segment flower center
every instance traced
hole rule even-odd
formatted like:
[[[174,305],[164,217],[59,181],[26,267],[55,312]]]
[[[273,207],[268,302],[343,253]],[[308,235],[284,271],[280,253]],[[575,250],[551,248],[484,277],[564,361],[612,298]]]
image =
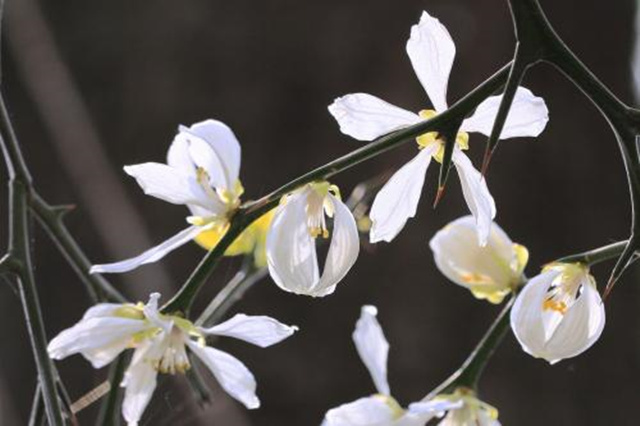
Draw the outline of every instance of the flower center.
[[[184,334],[179,327],[173,326],[171,332],[167,339],[166,346],[162,354],[159,359],[153,361],[154,368],[159,372],[165,374],[169,374],[184,373],[191,368],[190,362],[186,353],[184,338]]]
[[[233,189],[225,188],[218,188],[214,189],[211,185],[210,181],[210,177],[207,171],[202,167],[196,167],[196,181],[205,192],[207,196],[213,199],[222,201],[227,207],[229,211],[236,209],[240,203],[240,197],[244,192],[244,188],[239,180],[236,181]],[[199,218],[203,221],[209,220],[207,218]]]
[[[555,312],[563,316],[568,310],[577,298],[578,293],[584,282],[585,275],[588,275],[586,267],[578,264],[551,264],[544,268],[544,270],[558,270],[562,272],[557,276],[547,294],[547,296],[543,302],[542,307],[543,311],[548,311]]]
[[[417,137],[416,141],[420,149],[423,149],[434,144],[438,144],[438,149],[432,156],[437,162],[442,163],[444,154],[445,145],[438,132],[429,132]],[[456,137],[456,143],[459,149],[464,150],[468,150],[469,134],[466,132],[459,132]],[[435,110],[421,110],[418,115],[425,120],[431,119],[438,114]]]
[[[307,194],[307,207],[306,205],[308,231],[312,238],[316,238],[321,237],[327,239],[330,234],[326,224],[326,216],[333,217],[334,213],[334,207],[332,199],[328,196],[330,192],[337,197],[341,197],[338,187],[325,181],[311,184]]]

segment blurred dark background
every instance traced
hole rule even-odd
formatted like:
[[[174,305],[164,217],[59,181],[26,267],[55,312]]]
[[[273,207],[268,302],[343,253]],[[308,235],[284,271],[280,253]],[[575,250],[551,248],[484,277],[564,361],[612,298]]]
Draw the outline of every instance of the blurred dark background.
[[[362,145],[341,134],[325,107],[337,96],[364,90],[415,112],[429,105],[404,51],[410,28],[425,9],[445,23],[458,47],[448,97],[453,102],[507,62],[515,45],[506,1],[475,0],[335,1],[312,2],[284,0],[222,2],[217,0],[155,1],[8,0],[3,29],[3,86],[17,131],[40,192],[51,202],[78,204],[67,224],[94,262],[114,261],[134,254],[182,229],[186,210],[143,195],[138,186],[120,170],[124,164],[162,160],[178,126],[211,117],[229,123],[243,145],[242,177],[248,199],[257,197],[304,172]],[[467,212],[456,179],[451,179],[447,195],[437,210],[430,208],[436,188],[435,168],[429,174],[419,213],[392,244],[382,244],[363,252],[354,268],[331,297],[318,300],[285,294],[266,278],[237,305],[237,311],[274,317],[302,328],[295,337],[267,351],[228,339],[218,345],[244,361],[257,377],[263,408],[250,412],[217,390],[213,405],[204,412],[194,407],[183,378],[162,380],[142,425],[318,425],[326,409],[374,392],[374,387],[352,344],[351,333],[362,304],[376,304],[391,347],[389,378],[393,393],[403,405],[421,398],[459,366],[499,310],[473,299],[469,292],[448,282],[436,269],[427,242],[440,227]],[[524,84],[546,99],[552,119],[540,139],[504,141],[492,164],[488,183],[498,205],[498,222],[515,240],[530,248],[530,276],[549,260],[625,238],[629,227],[629,205],[624,172],[613,136],[595,108],[562,76],[546,65],[534,68]],[[482,399],[498,407],[504,425],[635,425],[640,373],[640,305],[637,274],[632,270],[618,286],[607,304],[608,324],[600,341],[586,354],[551,367],[524,354],[511,334],[506,338],[481,382]],[[634,35],[635,1],[584,2],[540,0],[557,30],[590,68],[624,101],[634,104],[629,65]],[[26,424],[35,384],[35,371],[18,298],[6,284],[0,289],[0,424]],[[49,338],[77,321],[89,304],[80,283],[44,233],[38,229],[35,240],[38,281]],[[159,289],[167,299],[205,253],[193,244],[138,272],[112,278],[114,283],[136,301]],[[403,164],[415,154],[415,145],[409,145],[356,167],[333,180],[347,193],[359,182]],[[95,371],[78,355],[57,364],[74,399],[104,381],[106,371]],[[203,306],[234,273],[239,260],[225,260],[202,295]],[[479,167],[485,138],[473,136],[470,155]],[[603,285],[612,263],[593,269]],[[95,412],[91,408],[80,414],[81,424],[92,424]],[[0,240],[6,242],[7,230],[3,219]],[[0,199],[7,199],[3,184]]]

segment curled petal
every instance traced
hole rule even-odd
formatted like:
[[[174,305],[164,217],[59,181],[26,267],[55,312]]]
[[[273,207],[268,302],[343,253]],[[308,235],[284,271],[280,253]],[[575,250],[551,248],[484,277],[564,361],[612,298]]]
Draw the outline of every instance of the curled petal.
[[[141,358],[138,362],[132,362],[126,372],[121,386],[125,387],[125,392],[122,407],[122,413],[129,426],[136,426],[150,401],[157,384],[157,372],[151,363]],[[146,349],[139,349],[138,351],[143,351]]]
[[[322,426],[386,426],[395,425],[394,421],[397,420],[399,407],[395,401],[389,401],[389,398],[376,395],[359,399],[332,409],[326,413]]]
[[[187,176],[189,176],[195,179],[197,177],[196,172],[196,166],[193,160],[192,160],[189,148],[189,140],[188,136],[180,131],[175,137],[167,153],[167,164],[173,168],[182,171]]]
[[[291,336],[298,328],[294,326],[287,326],[272,318],[265,316],[249,316],[242,314],[237,314],[232,318],[211,328],[201,330],[206,334],[226,336],[242,340],[264,348],[277,343]]]
[[[320,281],[314,291],[314,296],[324,296],[333,293],[337,284],[341,281],[355,263],[359,254],[360,242],[357,226],[354,218],[351,212],[343,202],[329,193],[329,196],[335,210],[334,217],[333,232],[323,272]]]
[[[361,93],[355,93],[338,98],[327,108],[339,124],[341,132],[359,140],[370,141],[388,133],[421,121],[419,116],[389,103],[372,95]]]
[[[449,77],[456,52],[455,45],[449,33],[439,20],[430,16],[427,12],[423,12],[419,23],[411,28],[411,35],[407,43],[406,49],[416,74],[429,97],[437,112],[444,112],[447,108],[447,90]]]
[[[313,293],[314,287],[319,280],[319,268],[316,253],[315,242],[310,234],[307,226],[306,199],[303,194],[298,193],[289,197],[286,203],[277,209],[267,239],[267,258],[270,275],[274,281],[281,289],[298,294],[308,294]]]
[[[480,173],[475,169],[467,156],[460,150],[456,148],[453,154],[453,161],[459,176],[464,197],[467,204],[476,221],[479,246],[486,246],[489,236],[492,222],[496,215],[496,208],[494,200],[489,191],[485,180]]]
[[[544,130],[549,119],[548,114],[548,109],[544,100],[540,97],[535,96],[531,91],[523,87],[519,87],[516,92],[514,99],[503,128],[500,139],[505,139],[517,137],[536,137]],[[474,114],[463,122],[461,130],[468,132],[478,132],[490,137],[503,95],[489,97],[481,103],[477,108]]]
[[[137,182],[146,194],[174,204],[183,205],[191,204],[200,206],[207,209],[214,211],[220,207],[216,205],[214,200],[207,196],[202,188],[193,177],[187,175],[181,171],[170,166],[158,163],[144,163],[124,167],[125,172],[136,179]]]
[[[433,154],[438,148],[436,143],[421,150],[419,154],[397,171],[379,192],[376,196],[371,209],[370,216],[372,223],[370,238],[372,243],[383,241],[391,242],[405,225],[408,219],[415,216],[423,187],[426,173]]]
[[[353,339],[360,357],[367,368],[379,393],[385,395],[390,395],[390,390],[387,378],[387,364],[389,345],[385,337],[382,329],[377,319],[377,310],[375,306],[368,305],[362,307],[360,317],[356,324],[356,328],[353,334]]]
[[[188,341],[187,344],[194,354],[200,358],[217,380],[223,389],[233,397],[244,404],[247,408],[252,409],[259,408],[260,402],[255,392],[257,385],[254,377],[244,364],[234,357],[222,351],[210,347],[202,346],[192,341]]]
[[[232,189],[239,177],[241,158],[241,147],[233,131],[225,124],[216,120],[209,119],[195,124],[188,128],[184,126],[180,126],[180,131],[188,135],[191,142],[190,151],[193,160],[196,164],[205,168],[213,181],[217,183],[216,188],[223,182],[227,182],[224,188]],[[202,146],[201,142],[205,142],[211,149],[206,151]]]
[[[133,258],[118,262],[107,264],[92,265],[89,273],[121,273],[133,270],[142,265],[155,262],[159,260],[172,251],[194,239],[203,229],[197,226],[190,226],[157,246],[152,248]]]

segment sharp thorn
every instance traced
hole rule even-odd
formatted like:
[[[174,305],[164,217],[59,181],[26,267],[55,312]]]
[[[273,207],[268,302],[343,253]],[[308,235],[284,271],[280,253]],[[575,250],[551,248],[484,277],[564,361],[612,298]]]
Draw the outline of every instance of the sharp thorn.
[[[443,197],[444,195],[445,190],[445,186],[440,186],[437,191],[437,193],[433,204],[433,208],[435,209]]]

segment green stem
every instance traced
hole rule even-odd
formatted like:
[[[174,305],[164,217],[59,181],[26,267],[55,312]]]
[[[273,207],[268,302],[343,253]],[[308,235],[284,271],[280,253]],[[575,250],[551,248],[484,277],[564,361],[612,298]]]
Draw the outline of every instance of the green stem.
[[[219,260],[226,250],[241,233],[247,227],[255,220],[276,206],[283,196],[310,182],[328,179],[356,165],[399,146],[425,133],[449,128],[455,126],[471,113],[485,99],[501,88],[507,78],[510,68],[508,64],[444,112],[430,119],[381,137],[363,147],[303,175],[293,180],[255,202],[242,206],[233,217],[228,231],[218,244],[207,254],[173,298],[162,308],[163,312],[188,311],[197,293],[211,275]]]
[[[101,405],[95,424],[103,426],[116,426],[120,424],[120,415],[119,408],[122,397],[122,388],[120,385],[123,379],[127,364],[128,354],[122,354],[117,357],[116,361],[111,364],[108,377],[111,387]]]
[[[623,252],[628,245],[628,241],[620,241],[612,244],[576,254],[570,255],[559,259],[555,262],[570,263],[582,263],[590,266],[605,261],[618,258]]]

